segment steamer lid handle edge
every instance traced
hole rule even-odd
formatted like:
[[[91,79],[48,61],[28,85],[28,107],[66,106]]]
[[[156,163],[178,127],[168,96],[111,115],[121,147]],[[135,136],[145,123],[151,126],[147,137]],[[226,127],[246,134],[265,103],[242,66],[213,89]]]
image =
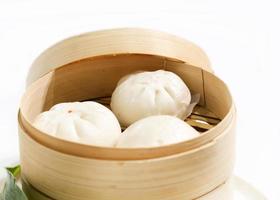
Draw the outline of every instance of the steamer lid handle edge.
[[[33,82],[45,74],[59,67],[78,60],[96,56],[120,54],[131,53],[156,55],[182,61],[191,65],[199,67],[209,72],[213,73],[209,59],[205,52],[197,45],[189,41],[167,33],[149,29],[137,28],[117,28],[86,33],[68,38],[55,44],[46,50],[34,61],[29,70],[26,82],[26,88]]]

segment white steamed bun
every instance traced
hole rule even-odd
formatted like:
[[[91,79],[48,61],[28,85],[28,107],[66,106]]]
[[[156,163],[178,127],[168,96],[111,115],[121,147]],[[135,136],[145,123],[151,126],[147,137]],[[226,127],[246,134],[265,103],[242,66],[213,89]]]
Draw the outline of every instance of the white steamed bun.
[[[126,127],[138,120],[153,115],[170,115],[175,116],[181,119],[186,119],[188,112],[188,107],[191,101],[191,94],[187,86],[179,76],[172,72],[161,70],[158,71],[137,73],[126,76],[120,80],[112,95],[111,102],[111,107],[121,124]]]
[[[35,120],[33,125],[38,129],[50,135],[63,139],[80,143],[92,145],[103,146],[114,146],[118,138],[121,133],[121,129],[118,121],[114,114],[107,108],[99,103],[93,102],[87,101],[89,102],[81,102],[61,103],[54,106],[48,111],[42,113],[37,116]]]
[[[141,148],[154,147],[172,144],[188,140],[193,138],[199,136],[199,132],[198,132],[189,125],[182,120],[172,116],[164,115],[157,115],[155,116],[151,116],[140,120],[134,123],[127,128],[121,135],[115,147],[124,148]]]

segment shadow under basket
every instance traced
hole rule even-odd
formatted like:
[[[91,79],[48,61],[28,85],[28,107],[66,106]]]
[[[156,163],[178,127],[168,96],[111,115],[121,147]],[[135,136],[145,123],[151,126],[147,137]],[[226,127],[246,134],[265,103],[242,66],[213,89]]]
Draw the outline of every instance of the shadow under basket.
[[[94,53],[86,58],[77,53],[63,57],[59,56],[64,52],[60,45],[70,41],[74,43],[78,41],[77,37],[62,42],[48,50],[35,62],[31,69],[40,74],[31,78],[25,93],[22,99],[19,114],[19,131],[22,174],[28,193],[34,189],[54,200],[89,200],[93,199],[102,200],[155,200],[230,199],[228,190],[220,190],[231,176],[234,163],[235,108],[229,91],[225,83],[208,70],[202,67],[188,64],[183,59],[173,58],[168,54],[160,53],[156,50],[145,51],[139,50],[127,53],[118,50],[115,54],[104,53]],[[200,136],[191,140],[161,147],[128,149],[91,146],[67,141],[53,137],[38,130],[32,126],[33,119],[40,113],[47,110],[57,103],[65,102],[82,101],[93,99],[109,107],[110,97],[120,78],[128,74],[138,71],[152,71],[160,69],[171,71],[180,76],[188,86],[193,94],[200,94],[200,102],[186,122],[193,126],[201,132]],[[143,33],[147,30],[137,29],[118,29],[121,33],[130,31]],[[45,73],[36,71],[36,67],[41,68],[48,68]],[[219,191],[216,196],[209,195],[218,189]],[[53,56],[50,62],[45,56]],[[169,41],[167,36],[167,42],[175,42],[171,37]],[[74,58],[69,63],[69,57]],[[177,44],[182,41],[176,39]],[[50,69],[51,64],[56,66]],[[82,35],[78,37],[86,37]],[[28,189],[29,185],[32,189]]]

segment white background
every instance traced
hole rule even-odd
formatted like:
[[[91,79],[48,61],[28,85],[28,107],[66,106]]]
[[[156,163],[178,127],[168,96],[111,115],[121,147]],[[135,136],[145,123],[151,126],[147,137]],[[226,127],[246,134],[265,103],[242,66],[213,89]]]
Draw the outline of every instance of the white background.
[[[237,159],[235,173],[254,185],[264,193],[270,200],[280,200],[280,111],[279,107],[280,97],[278,88],[280,84],[279,69],[279,48],[280,36],[278,6],[276,1],[251,1],[247,0],[223,1],[214,0],[208,1],[187,1],[179,0],[165,1],[147,0],[129,1],[81,1],[48,0],[44,1],[34,0],[0,0],[0,150],[0,160],[18,154],[17,123],[17,115],[19,100],[24,90],[25,80],[30,64],[40,52],[52,44],[66,37],[83,32],[106,28],[121,27],[142,27],[158,29],[182,36],[200,45],[209,54],[215,73],[227,82],[233,94],[238,111],[237,148]]]

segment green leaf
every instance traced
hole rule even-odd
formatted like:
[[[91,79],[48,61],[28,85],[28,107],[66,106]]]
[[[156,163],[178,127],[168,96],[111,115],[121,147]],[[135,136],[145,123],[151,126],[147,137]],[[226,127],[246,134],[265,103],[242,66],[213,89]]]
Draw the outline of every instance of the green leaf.
[[[1,194],[0,195],[0,200],[28,200],[28,199],[24,193],[16,184],[16,180],[12,173],[9,170],[8,172],[8,176],[6,180],[4,188]]]
[[[21,169],[20,165],[18,165],[13,167],[9,167],[5,168],[16,178],[19,177],[21,170]]]

